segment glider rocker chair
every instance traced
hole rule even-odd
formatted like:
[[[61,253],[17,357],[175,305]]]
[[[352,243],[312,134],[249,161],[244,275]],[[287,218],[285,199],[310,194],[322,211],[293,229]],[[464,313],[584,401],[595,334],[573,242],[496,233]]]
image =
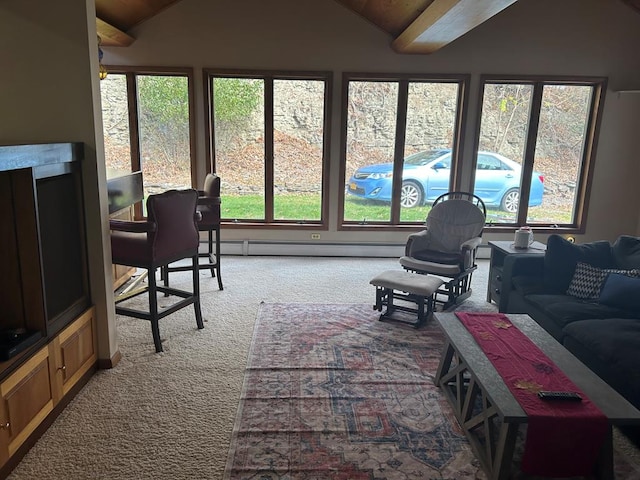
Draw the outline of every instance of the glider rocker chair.
[[[220,268],[220,230],[221,216],[220,177],[213,173],[206,174],[203,190],[199,190],[198,204],[197,209],[201,216],[198,222],[198,230],[208,232],[208,248],[207,253],[200,253],[198,257],[207,259],[199,264],[199,270],[206,269],[210,270],[212,277],[217,277],[218,286],[219,290],[223,290]],[[165,266],[162,271],[162,278],[166,287],[169,285],[169,272],[190,270],[192,267],[178,266]],[[213,235],[215,231],[215,253],[214,250],[214,240]]]
[[[447,309],[469,297],[472,293],[470,285],[473,271],[477,268],[475,261],[477,249],[481,242],[481,236],[485,223],[486,209],[482,200],[474,194],[463,192],[448,192],[437,198],[427,216],[425,230],[409,235],[405,248],[405,255],[398,260],[405,270],[420,274],[430,274],[448,279],[436,293],[445,296],[446,300],[438,300],[436,294],[436,301],[443,304],[443,308]]]
[[[156,195],[150,195],[147,201],[147,221],[132,221],[110,220],[112,253],[113,263],[146,269],[148,286],[120,296],[116,300],[116,313],[150,321],[156,352],[163,351],[159,328],[159,320],[189,305],[194,305],[197,329],[204,328],[201,312],[199,288],[198,257],[199,234],[197,224],[199,215],[196,210],[198,192],[192,190],[172,190]],[[193,286],[191,292],[157,285],[155,274],[156,270],[178,260],[192,258]],[[149,309],[145,311],[119,306],[121,302],[148,291],[149,301]],[[157,295],[159,291],[167,295],[175,295],[181,299],[159,311]]]

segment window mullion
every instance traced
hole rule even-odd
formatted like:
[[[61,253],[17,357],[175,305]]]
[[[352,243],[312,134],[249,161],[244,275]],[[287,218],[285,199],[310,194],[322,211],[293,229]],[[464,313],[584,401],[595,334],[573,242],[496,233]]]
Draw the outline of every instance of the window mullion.
[[[206,85],[204,92],[204,109],[206,113],[205,118],[205,132],[207,145],[205,151],[206,164],[205,165],[205,174],[216,172],[216,160],[215,137],[216,133],[213,127],[214,123],[214,107],[213,103],[214,95],[214,76],[205,71],[203,75],[203,85]]]
[[[406,130],[407,114],[408,92],[408,80],[400,80],[398,86],[398,96],[394,153],[393,181],[392,186],[392,201],[390,219],[391,225],[396,225],[400,223],[400,206],[404,160]]]
[[[132,172],[142,171],[139,121],[138,114],[139,108],[138,99],[137,76],[134,72],[126,72],[127,93],[129,132],[130,143],[131,169]],[[141,201],[134,205],[134,218],[142,218],[144,215],[144,207]],[[144,185],[144,177],[142,180]]]
[[[264,117],[265,141],[264,145],[265,187],[265,219],[268,224],[274,221],[274,84],[273,77],[269,77],[264,79]]]
[[[517,221],[517,225],[525,225],[527,220],[531,182],[533,172],[536,148],[544,85],[538,81],[534,86],[531,105],[523,165],[522,169]]]

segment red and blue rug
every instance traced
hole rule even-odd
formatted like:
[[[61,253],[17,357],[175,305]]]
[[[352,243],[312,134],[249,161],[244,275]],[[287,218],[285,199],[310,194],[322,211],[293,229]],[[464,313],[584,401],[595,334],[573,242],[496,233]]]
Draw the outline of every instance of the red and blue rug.
[[[371,305],[262,304],[258,313],[240,406],[232,439],[225,479],[292,480],[435,479],[486,479],[445,398],[433,383],[443,344],[443,336],[433,320],[419,330],[401,324],[381,323]],[[617,459],[616,468],[623,478],[639,478],[636,468]]]

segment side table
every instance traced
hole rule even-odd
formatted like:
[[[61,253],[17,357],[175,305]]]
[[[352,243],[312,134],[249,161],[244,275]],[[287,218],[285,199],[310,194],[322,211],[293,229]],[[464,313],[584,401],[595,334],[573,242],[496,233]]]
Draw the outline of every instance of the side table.
[[[537,254],[544,255],[547,246],[542,243],[535,241],[527,249],[513,248],[513,241],[489,241],[488,244],[491,249],[489,277],[487,289],[487,303],[495,302],[498,306],[501,312],[505,311],[507,305],[501,305],[501,288],[504,259],[509,255],[528,254]]]

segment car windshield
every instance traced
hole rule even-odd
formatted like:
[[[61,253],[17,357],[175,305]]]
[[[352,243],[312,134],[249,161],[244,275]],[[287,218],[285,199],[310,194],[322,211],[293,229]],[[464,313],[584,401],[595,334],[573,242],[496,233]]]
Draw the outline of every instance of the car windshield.
[[[441,150],[435,150],[425,151],[410,155],[404,159],[404,164],[419,165],[425,165],[431,161],[436,159],[441,156],[449,152],[449,150],[439,149]]]

